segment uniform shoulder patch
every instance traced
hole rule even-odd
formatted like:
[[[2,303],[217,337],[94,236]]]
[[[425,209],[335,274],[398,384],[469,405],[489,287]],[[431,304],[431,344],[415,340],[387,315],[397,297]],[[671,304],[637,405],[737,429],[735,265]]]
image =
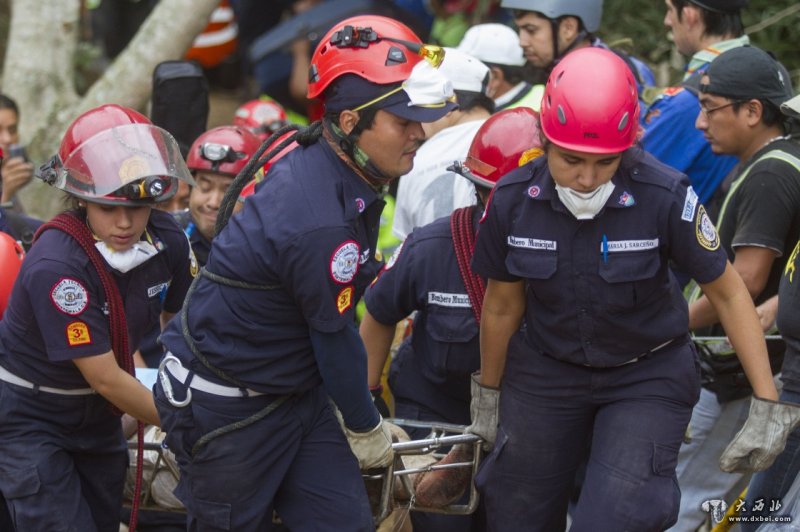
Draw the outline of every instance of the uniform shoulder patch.
[[[403,248],[405,241],[403,241],[395,250],[385,265],[383,270],[388,270],[392,268],[396,263],[399,258]]]
[[[352,286],[349,286],[342,289],[337,296],[336,300],[337,308],[340,314],[342,314],[348,309],[352,307],[353,303],[353,294],[354,290]]]
[[[91,344],[92,341],[88,327],[86,323],[81,321],[75,321],[68,324],[66,330],[67,341],[70,346],[74,346],[87,344]]]
[[[720,240],[713,223],[702,205],[699,205],[696,220],[696,235],[698,243],[704,248],[710,251],[714,251],[720,247]]]
[[[353,280],[358,270],[359,265],[360,249],[358,243],[352,240],[348,240],[339,245],[334,251],[331,257],[330,264],[330,271],[331,277],[336,283],[343,284],[348,284]]]
[[[87,308],[89,301],[88,293],[85,287],[77,280],[70,278],[62,278],[52,288],[50,294],[51,300],[54,306],[60,311],[68,315],[75,316],[80,314]]]

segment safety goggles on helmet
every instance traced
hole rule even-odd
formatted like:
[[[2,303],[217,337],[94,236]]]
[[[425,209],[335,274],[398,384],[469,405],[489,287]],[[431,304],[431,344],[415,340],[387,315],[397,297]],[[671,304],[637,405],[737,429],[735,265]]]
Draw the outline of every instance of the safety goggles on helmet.
[[[334,32],[330,40],[331,45],[341,48],[349,47],[360,48],[366,48],[382,39],[394,43],[400,44],[429,62],[434,67],[439,67],[443,60],[445,52],[442,47],[435,45],[413,42],[411,41],[378,34],[372,27],[356,27],[348,25],[339,30]],[[388,60],[391,61],[391,54]]]
[[[442,61],[443,50],[437,46],[423,44],[419,38],[410,28],[394,19],[375,15],[360,15],[345,20],[334,26],[320,41],[312,56],[309,69],[308,98],[319,98],[333,82],[348,74],[352,74],[370,82],[381,85],[395,84],[404,81],[410,75],[412,68],[424,58],[436,65]]]
[[[149,124],[128,124],[107,129],[91,137],[76,148],[63,160],[57,155],[39,169],[39,177],[56,188],[85,199],[102,203],[153,203],[169,199],[177,189],[177,180],[182,180],[191,185],[195,184],[183,159],[176,141],[167,131]]]

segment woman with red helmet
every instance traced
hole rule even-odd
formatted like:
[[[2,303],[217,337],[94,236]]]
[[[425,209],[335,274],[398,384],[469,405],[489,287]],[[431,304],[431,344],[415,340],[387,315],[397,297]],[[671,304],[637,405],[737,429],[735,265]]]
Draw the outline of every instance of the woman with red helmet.
[[[66,193],[71,209],[42,227],[20,270],[9,305],[0,323],[0,485],[17,530],[117,530],[128,457],[119,417],[124,412],[147,424],[160,424],[151,391],[134,378],[133,355],[144,331],[160,321],[164,323],[181,305],[197,267],[185,236],[170,215],[151,208],[175,193],[179,179],[193,183],[174,138],[137,112],[117,105],[104,105],[82,114],[68,127],[57,155],[41,169],[39,177]]]
[[[297,137],[299,145],[273,164],[262,186],[215,236],[206,266],[188,294],[180,317],[169,324],[160,338],[168,352],[161,362],[155,395],[170,449],[176,454],[182,475],[176,493],[187,508],[189,528],[200,530],[269,531],[274,509],[291,530],[373,530],[374,526],[360,469],[381,468],[392,462],[391,437],[366,387],[367,356],[354,324],[354,307],[381,265],[375,255],[383,186],[409,170],[423,135],[420,122],[438,119],[454,108],[451,85],[418,52],[429,52],[407,26],[378,16],[359,16],[337,23],[323,38],[311,61],[309,97],[322,96],[326,118]],[[224,203],[238,195],[237,186],[231,186]],[[337,405],[344,429],[340,426],[331,403]],[[252,171],[262,164],[260,159],[247,165]]]
[[[367,348],[369,385],[378,402],[381,390],[380,378],[393,340],[396,323],[416,311],[412,335],[405,340],[390,365],[389,383],[395,402],[395,417],[404,419],[467,425],[470,421],[470,375],[480,367],[478,334],[485,279],[473,273],[469,265],[479,220],[491,190],[500,177],[541,153],[537,114],[529,108],[521,107],[500,112],[487,119],[475,133],[465,162],[458,161],[450,170],[459,173],[475,185],[478,204],[463,208],[411,232],[365,294],[366,312],[360,326],[360,333]],[[415,531],[454,531],[487,529],[480,510],[473,516],[457,516],[413,512],[411,518]],[[425,438],[430,429],[408,427],[407,431],[412,438]]]
[[[572,516],[572,530],[655,531],[666,529],[676,520],[680,493],[674,476],[678,451],[700,389],[700,376],[695,349],[688,336],[688,307],[669,269],[670,260],[690,272],[715,304],[757,395],[773,400],[777,397],[758,320],[744,284],[729,264],[713,226],[685,176],[661,164],[634,145],[638,134],[638,106],[635,80],[623,60],[611,52],[594,47],[573,51],[554,68],[546,85],[540,113],[546,155],[506,176],[496,187],[478,236],[472,265],[475,272],[488,278],[481,322],[481,371],[473,377],[471,431],[482,436],[492,450],[475,479],[487,508],[488,520],[501,530],[565,530],[567,508],[578,467],[586,461],[585,481]]]

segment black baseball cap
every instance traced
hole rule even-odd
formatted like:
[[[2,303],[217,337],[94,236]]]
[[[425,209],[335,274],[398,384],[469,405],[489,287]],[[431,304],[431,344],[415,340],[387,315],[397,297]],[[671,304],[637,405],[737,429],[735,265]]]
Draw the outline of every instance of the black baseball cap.
[[[779,107],[793,95],[790,77],[786,68],[765,51],[753,46],[743,46],[728,50],[712,61],[705,73],[708,78],[708,83],[700,83],[699,92],[712,94],[738,100],[759,99],[769,101]]]

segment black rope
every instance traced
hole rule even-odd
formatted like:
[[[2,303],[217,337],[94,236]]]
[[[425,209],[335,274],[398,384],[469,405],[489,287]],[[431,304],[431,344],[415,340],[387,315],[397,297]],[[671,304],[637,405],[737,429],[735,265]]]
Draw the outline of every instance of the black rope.
[[[238,379],[229,375],[211,364],[198,348],[188,326],[188,310],[191,297],[195,290],[200,279],[205,277],[212,281],[232,287],[257,290],[273,290],[279,288],[281,285],[259,285],[228,278],[208,272],[205,268],[201,268],[199,275],[192,282],[186,294],[184,303],[181,309],[181,328],[184,339],[194,356],[210,371],[221,379],[243,389],[249,388],[246,384]]]
[[[299,129],[297,125],[290,124],[281,128],[264,141],[252,156],[248,162],[237,175],[226,192],[221,203],[215,227],[215,236],[218,235],[225,226],[233,212],[237,200],[244,186],[252,180],[259,169],[279,151],[289,144],[293,139],[295,135],[290,136],[275,149],[270,151],[269,155],[263,163],[260,158],[265,151],[281,136],[291,131]]]
[[[307,127],[303,128],[295,124],[289,124],[279,129],[264,141],[242,170],[237,175],[223,197],[215,225],[215,236],[219,234],[227,224],[231,216],[242,189],[251,181],[259,170],[285,148],[295,141],[300,145],[307,146],[314,143],[321,135],[321,122],[315,122]],[[264,152],[279,138],[290,131],[297,131],[280,142],[263,157]]]
[[[191,453],[193,457],[207,444],[212,440],[216,438],[239,429],[245,428],[264,418],[286,401],[292,396],[288,394],[278,397],[262,410],[240,421],[235,422],[216,429],[206,434],[199,438],[192,448]]]

